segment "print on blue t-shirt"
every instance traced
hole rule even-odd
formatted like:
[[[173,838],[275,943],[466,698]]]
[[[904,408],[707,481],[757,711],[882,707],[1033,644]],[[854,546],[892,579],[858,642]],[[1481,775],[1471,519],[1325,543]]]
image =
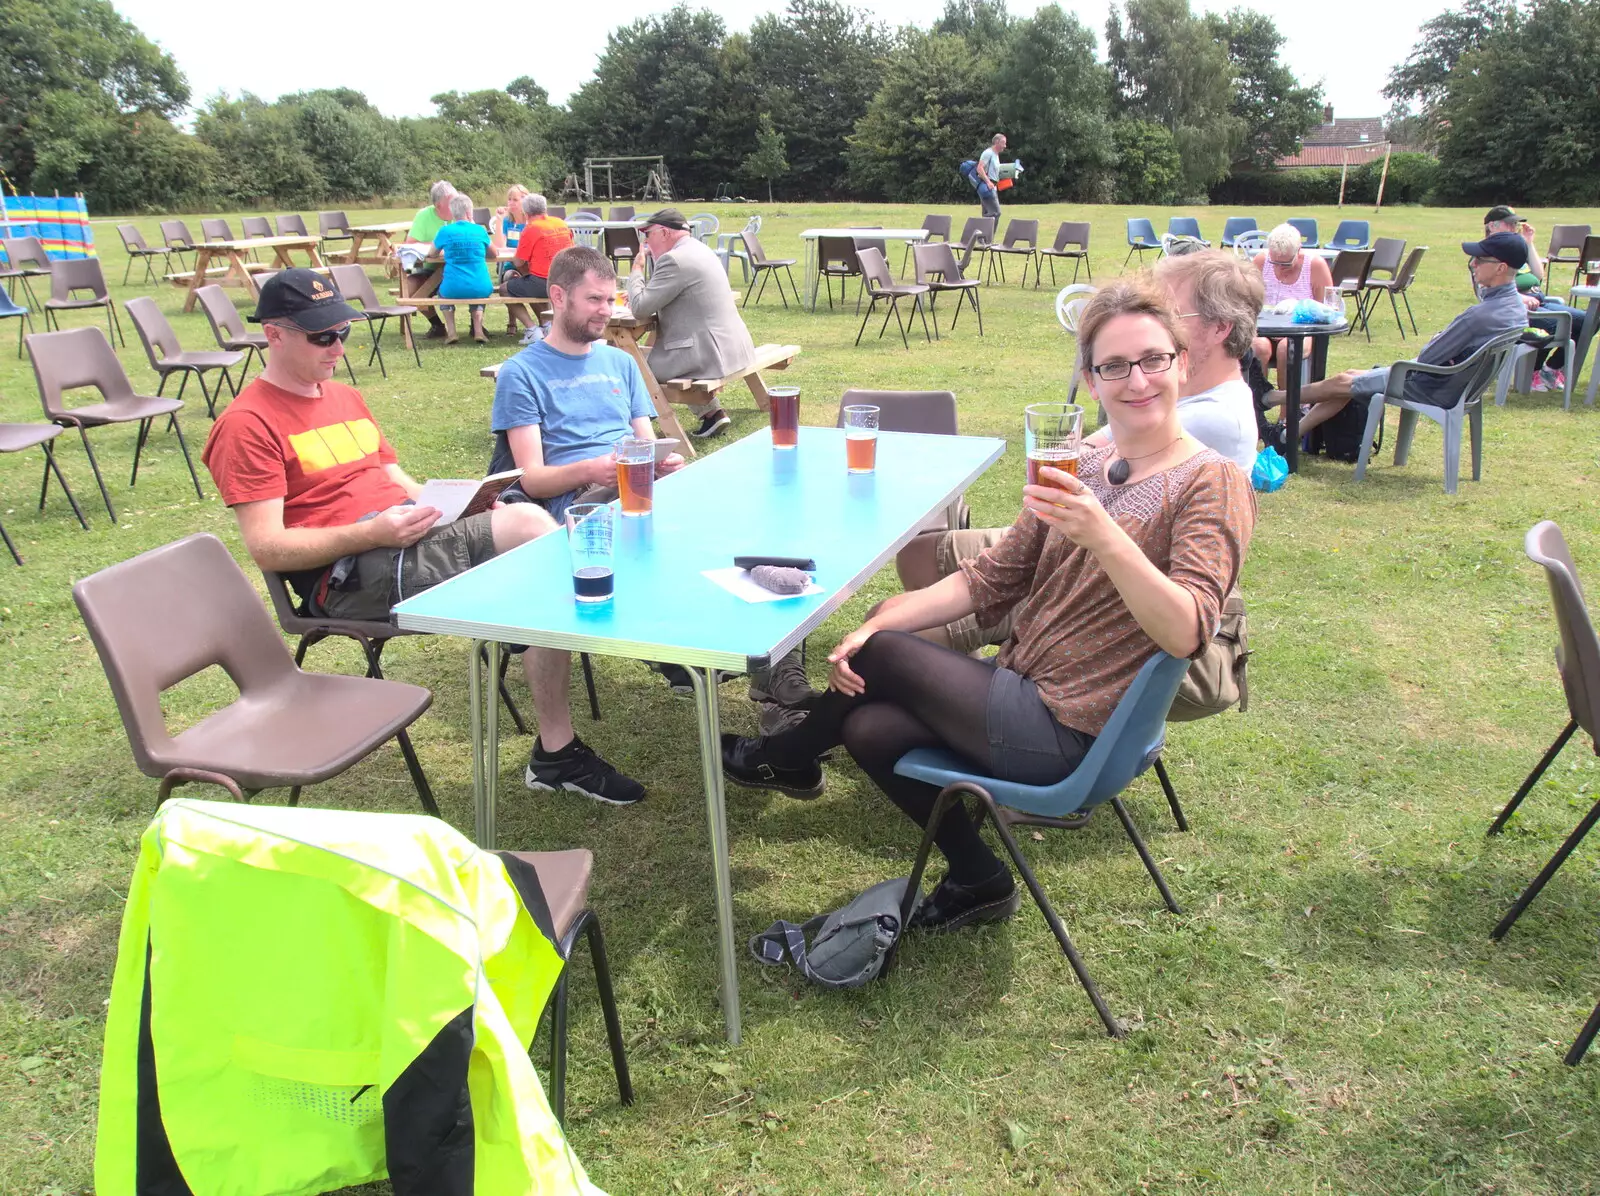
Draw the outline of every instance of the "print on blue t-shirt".
[[[562,353],[542,340],[506,361],[498,374],[490,426],[496,437],[490,473],[516,468],[506,434],[511,427],[540,426],[543,462],[548,465],[563,465],[595,457],[610,451],[618,440],[631,432],[631,420],[654,415],[654,408],[634,359],[615,347],[597,343],[583,356]]]

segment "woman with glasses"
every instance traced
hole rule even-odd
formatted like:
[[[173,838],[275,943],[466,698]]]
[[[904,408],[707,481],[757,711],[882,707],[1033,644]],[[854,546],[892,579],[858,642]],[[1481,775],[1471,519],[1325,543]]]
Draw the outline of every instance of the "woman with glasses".
[[[1286,222],[1274,228],[1268,234],[1265,251],[1254,258],[1254,264],[1262,273],[1265,293],[1263,302],[1265,308],[1272,308],[1284,300],[1319,299],[1332,283],[1330,264],[1318,255],[1304,252],[1301,232]],[[1276,355],[1279,389],[1284,387],[1284,376],[1287,366],[1287,347],[1285,338],[1256,338],[1253,349],[1264,370],[1268,368]],[[1311,356],[1311,341],[1306,339],[1304,346],[1306,360]]]
[[[961,755],[976,771],[1025,784],[1052,785],[1077,768],[1142,665],[1156,649],[1191,658],[1205,649],[1244,557],[1256,514],[1250,483],[1238,466],[1184,433],[1176,410],[1187,363],[1181,322],[1165,290],[1141,275],[1106,286],[1091,299],[1079,321],[1085,381],[1106,410],[1115,443],[1084,449],[1075,474],[1042,468],[1040,484],[1023,487],[1023,511],[1001,540],[942,581],[889,599],[831,652],[830,689],[812,699],[804,722],[768,738],[723,738],[723,772],[736,783],[810,799],[824,790],[819,756],[841,743],[872,781],[911,819],[926,826],[938,788],[894,774],[894,762],[915,747],[941,747]],[[913,927],[944,929],[1010,917],[1020,904],[1012,874],[963,816],[945,819],[935,839],[949,871],[913,918]],[[916,635],[974,613],[987,626],[1012,613],[1013,630],[995,658],[976,659]]]

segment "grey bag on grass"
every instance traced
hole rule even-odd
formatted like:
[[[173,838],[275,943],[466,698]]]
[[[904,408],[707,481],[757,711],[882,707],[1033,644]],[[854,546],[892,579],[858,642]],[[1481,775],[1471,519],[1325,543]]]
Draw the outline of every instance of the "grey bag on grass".
[[[776,966],[790,957],[808,979],[829,989],[858,988],[880,975],[902,932],[900,908],[910,876],[885,881],[871,887],[839,910],[816,916],[799,925],[781,920],[750,940],[750,950],[759,963]],[[913,912],[921,899],[919,893]]]

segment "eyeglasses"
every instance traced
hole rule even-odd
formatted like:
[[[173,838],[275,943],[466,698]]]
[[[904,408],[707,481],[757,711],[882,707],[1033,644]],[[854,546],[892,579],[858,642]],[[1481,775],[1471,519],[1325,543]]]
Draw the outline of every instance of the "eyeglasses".
[[[1113,360],[1098,366],[1090,367],[1093,373],[1104,381],[1121,380],[1130,376],[1133,368],[1136,364],[1145,376],[1168,372],[1178,354],[1171,352],[1150,353],[1136,362]]]
[[[1287,260],[1269,259],[1272,265],[1282,268],[1293,267],[1298,259],[1297,255]]]

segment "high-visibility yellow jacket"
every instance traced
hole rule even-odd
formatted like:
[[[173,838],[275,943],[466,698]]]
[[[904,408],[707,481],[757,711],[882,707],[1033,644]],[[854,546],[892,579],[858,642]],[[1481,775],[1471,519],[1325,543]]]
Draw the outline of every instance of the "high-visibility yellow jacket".
[[[318,1193],[389,1176],[397,1196],[516,1196],[551,1193],[602,1196],[566,1143],[526,1052],[561,966],[537,882],[526,865],[482,851],[447,825],[430,817],[176,800],[165,803],[144,835],[122,925],[106,1032],[95,1166],[97,1196],[283,1196]]]

